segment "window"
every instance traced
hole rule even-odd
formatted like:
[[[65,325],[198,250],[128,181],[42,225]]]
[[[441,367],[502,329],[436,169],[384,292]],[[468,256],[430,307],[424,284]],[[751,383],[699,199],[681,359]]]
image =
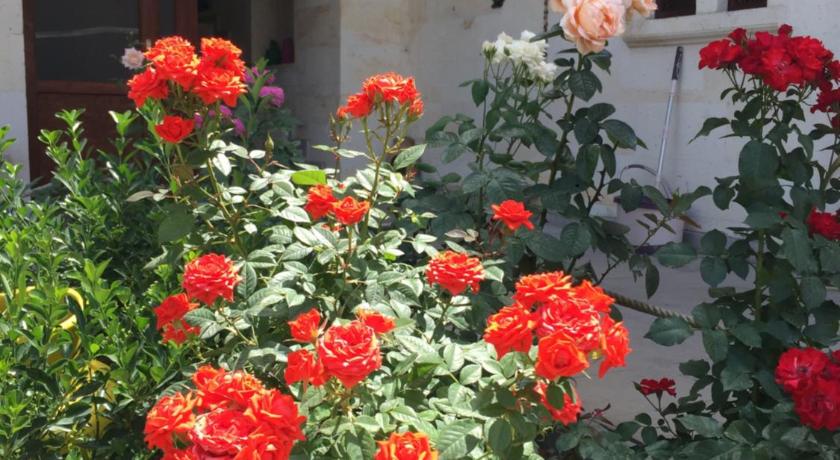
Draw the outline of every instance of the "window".
[[[696,0],[659,0],[657,3],[658,8],[655,15],[655,18],[665,18],[681,16],[687,16],[696,14],[697,9],[696,6]]]
[[[762,8],[767,7],[767,0],[728,0],[728,11],[734,11],[748,9],[758,8]]]

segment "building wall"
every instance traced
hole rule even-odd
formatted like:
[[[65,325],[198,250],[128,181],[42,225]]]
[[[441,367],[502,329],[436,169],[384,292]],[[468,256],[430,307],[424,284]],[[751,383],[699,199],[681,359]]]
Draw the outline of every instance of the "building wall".
[[[28,144],[26,102],[26,88],[24,58],[22,3],[18,0],[0,0],[0,63],[0,125],[11,125],[10,137],[18,139],[6,154],[7,158],[24,165],[23,174],[25,180],[29,179],[28,158]]]

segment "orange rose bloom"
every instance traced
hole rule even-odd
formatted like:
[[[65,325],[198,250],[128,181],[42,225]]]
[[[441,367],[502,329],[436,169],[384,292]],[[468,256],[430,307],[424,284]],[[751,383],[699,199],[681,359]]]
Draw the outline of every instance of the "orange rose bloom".
[[[360,93],[349,96],[345,106],[339,108],[337,112],[337,116],[339,119],[343,119],[351,117],[356,118],[363,118],[369,116],[373,109],[373,104],[370,98],[365,93]]]
[[[363,93],[367,95],[370,100],[377,102],[381,101],[390,102],[396,102],[400,104],[404,104],[412,102],[420,96],[416,88],[414,78],[406,78],[393,72],[370,76],[363,84]]]
[[[536,303],[557,302],[563,302],[571,296],[571,277],[560,271],[557,272],[545,273],[526,276],[522,277],[516,284],[516,291],[513,297],[515,301],[528,308],[532,306]]]
[[[285,442],[280,445],[287,445],[290,451],[292,443],[305,439],[301,426],[307,419],[299,414],[297,405],[292,397],[272,388],[260,394],[250,400],[249,405],[244,414],[255,424],[260,426],[259,432]]]
[[[288,386],[298,382],[302,382],[306,385],[311,384],[316,386],[320,386],[324,384],[328,378],[322,364],[315,355],[306,350],[299,350],[288,353],[287,357],[287,365],[283,375]]]
[[[573,301],[557,303],[545,303],[537,309],[538,325],[536,331],[538,337],[543,338],[556,332],[561,331],[574,340],[576,345],[585,353],[599,349],[601,345],[602,332],[600,315],[588,305],[579,305]]]
[[[200,98],[204,103],[209,105],[221,101],[231,107],[235,107],[237,103],[239,96],[245,93],[247,88],[243,81],[243,78],[229,71],[217,69],[210,69],[199,74],[192,92]]]
[[[158,39],[152,47],[144,54],[162,79],[174,81],[187,91],[193,86],[197,72],[198,58],[195,54],[195,48],[185,38],[175,36]]]
[[[469,287],[473,293],[477,293],[480,287],[480,283],[485,277],[485,272],[479,259],[451,251],[445,251],[438,254],[430,261],[425,274],[430,284],[438,284],[453,296],[460,295]]]
[[[437,460],[438,456],[438,452],[431,447],[428,436],[422,433],[405,432],[407,433],[392,433],[386,441],[377,441],[379,448],[373,460]]]
[[[370,204],[366,201],[358,201],[352,197],[348,196],[333,204],[333,213],[338,221],[345,225],[354,225],[362,220],[369,210]]]
[[[133,100],[138,108],[142,107],[147,99],[159,100],[167,98],[169,93],[169,88],[165,79],[161,78],[160,74],[152,68],[148,68],[143,72],[135,75],[129,80],[127,84],[129,88],[128,97]]]
[[[536,322],[532,313],[519,305],[503,307],[499,312],[488,318],[483,340],[495,347],[498,359],[500,359],[510,351],[515,351],[527,353],[533,344],[533,331],[536,326]]]
[[[192,428],[195,420],[193,409],[195,405],[195,400],[192,394],[184,395],[179,393],[174,395],[162,397],[147,414],[144,430],[145,440],[149,448],[158,448],[164,451],[174,450],[174,439],[185,440],[187,435]]]
[[[507,200],[498,205],[490,205],[494,213],[492,219],[501,221],[512,231],[516,231],[519,227],[524,226],[529,230],[534,230],[534,224],[529,220],[533,214],[526,209],[522,202],[511,200]]]
[[[418,98],[413,101],[409,109],[409,115],[416,118],[422,116],[425,108],[423,100]]]
[[[199,66],[199,70],[216,69],[220,69],[226,71],[243,78],[245,73],[245,66],[240,57],[242,53],[241,49],[237,47],[231,42],[227,40],[219,38],[201,38],[201,60]]]
[[[596,311],[604,313],[609,313],[614,302],[614,299],[605,293],[601,287],[592,285],[588,280],[584,280],[580,285],[576,286],[574,296],[581,299],[593,307]]]
[[[304,343],[310,343],[316,341],[319,333],[321,318],[320,312],[315,308],[299,315],[292,321],[288,321],[292,337],[296,341]]]
[[[375,311],[364,309],[357,309],[355,312],[356,317],[364,324],[374,330],[378,334],[385,334],[393,330],[396,326],[393,318],[381,314]]]
[[[313,221],[318,220],[327,215],[333,213],[333,205],[337,200],[333,194],[332,190],[329,186],[320,184],[311,187],[308,191],[307,202],[304,208],[310,216]]]
[[[536,374],[549,380],[554,380],[561,377],[571,377],[586,369],[589,365],[585,355],[576,345],[574,340],[561,331],[540,339],[538,346],[538,352],[535,370]]]
[[[232,301],[235,286],[240,282],[240,278],[231,260],[222,255],[211,253],[202,256],[188,263],[184,272],[182,286],[190,297],[201,301],[210,307],[220,297],[228,301]]]
[[[190,440],[193,444],[193,455],[198,459],[232,459],[243,450],[251,433],[255,428],[255,424],[239,410],[217,409],[210,412],[200,415],[196,419],[193,429],[190,433]]]
[[[162,330],[162,339],[163,343],[170,342],[181,345],[190,337],[200,334],[201,328],[196,326],[192,326],[183,320],[178,320],[165,324]]]
[[[602,328],[604,332],[604,348],[603,352],[604,358],[599,367],[599,378],[602,378],[610,368],[617,367],[623,367],[626,365],[625,360],[626,356],[632,351],[629,346],[629,334],[625,326],[620,322],[616,323],[613,319],[607,316],[603,320]]]
[[[186,119],[178,116],[166,115],[161,124],[155,125],[155,132],[165,141],[173,144],[177,144],[191,134],[194,128],[195,123],[193,119]]]
[[[321,338],[318,344],[318,355],[328,375],[336,377],[344,386],[349,388],[354,386],[363,380],[371,373],[381,367],[382,357],[375,331],[359,321],[353,321],[345,325],[338,325],[330,327]]]
[[[568,394],[563,394],[564,404],[559,410],[549,403],[547,396],[547,384],[542,381],[538,381],[534,389],[540,397],[541,403],[549,412],[554,420],[561,422],[565,426],[576,422],[582,409],[581,403],[576,391],[573,388],[574,394],[574,399]]]
[[[157,318],[157,329],[160,330],[166,325],[175,321],[182,319],[186,313],[193,310],[198,307],[198,304],[190,303],[187,294],[179,294],[167,297],[160,305],[154,308],[154,312]]]
[[[239,408],[247,406],[249,401],[252,397],[265,391],[263,384],[255,377],[243,371],[228,372],[223,369],[216,369],[210,366],[201,366],[191,378],[196,387],[196,394],[198,399],[197,407],[207,410],[214,410],[220,408]]]

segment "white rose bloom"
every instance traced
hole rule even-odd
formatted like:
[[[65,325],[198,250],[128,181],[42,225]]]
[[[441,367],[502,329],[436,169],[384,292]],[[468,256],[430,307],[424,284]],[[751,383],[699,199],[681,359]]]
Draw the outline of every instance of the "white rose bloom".
[[[531,73],[535,79],[548,83],[554,80],[558,73],[558,68],[555,64],[546,62],[542,62],[538,65],[530,68]]]
[[[143,52],[135,48],[125,48],[124,53],[121,59],[122,65],[128,69],[133,70],[141,69],[144,63],[145,59]]]

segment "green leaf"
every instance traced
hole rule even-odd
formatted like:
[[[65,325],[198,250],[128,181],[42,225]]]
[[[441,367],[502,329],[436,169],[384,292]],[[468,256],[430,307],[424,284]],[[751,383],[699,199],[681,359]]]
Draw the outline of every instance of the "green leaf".
[[[714,130],[725,125],[729,125],[729,120],[726,118],[716,118],[712,117],[705,120],[701,129],[695,137],[691,139],[690,143],[702,136],[707,136]]]
[[[162,243],[171,242],[178,240],[186,236],[192,231],[194,224],[194,220],[191,208],[181,204],[172,204],[166,208],[166,216],[158,228],[158,241]]]
[[[587,118],[581,118],[575,122],[574,129],[575,136],[579,144],[583,145],[588,144],[594,141],[598,134],[598,126]]]
[[[592,240],[592,236],[587,226],[576,222],[572,222],[563,228],[560,238],[560,243],[568,256],[576,257],[581,255],[589,249]]]
[[[802,300],[806,307],[812,309],[820,306],[825,301],[827,294],[825,284],[816,276],[806,276],[801,279],[800,284],[800,291]]]
[[[777,181],[776,176],[776,172],[779,166],[779,161],[773,146],[754,140],[746,144],[742,150],[739,158],[738,167],[742,182],[751,188],[756,188],[766,186]]]
[[[513,439],[513,427],[504,419],[497,419],[490,424],[488,431],[488,442],[493,451],[502,454],[509,448]]]
[[[687,322],[680,318],[657,318],[653,323],[645,337],[660,345],[669,346],[680,344],[693,334],[692,330]]]
[[[615,143],[618,147],[635,150],[639,142],[634,130],[627,124],[621,121],[613,119],[602,121],[601,125],[611,141]]]
[[[572,73],[569,78],[569,88],[575,96],[585,101],[590,100],[601,88],[601,84],[598,78],[593,72],[587,70],[583,70]]]
[[[468,453],[477,445],[481,431],[480,426],[474,422],[467,420],[458,420],[440,429],[435,443],[434,444],[439,453],[439,460],[462,460],[468,457]]]
[[[539,231],[531,232],[527,235],[526,243],[527,247],[539,257],[551,262],[558,262],[563,261],[567,254],[566,250],[558,239]]]
[[[706,437],[716,437],[720,435],[722,430],[720,423],[710,417],[694,415],[685,415],[677,419],[683,426],[690,430],[694,431],[700,435]]]
[[[417,162],[422,156],[426,148],[426,144],[420,144],[408,148],[404,150],[398,155],[394,161],[393,166],[395,170],[403,169]]]
[[[565,391],[561,386],[554,383],[552,383],[547,386],[546,395],[548,402],[554,407],[558,409],[562,409],[565,404]]]
[[[487,96],[489,92],[489,85],[488,80],[477,80],[472,84],[471,88],[472,98],[477,107],[485,101]]]
[[[702,335],[704,347],[709,356],[715,363],[723,361],[727,357],[729,345],[727,336],[724,331],[714,330],[705,330]]]
[[[732,335],[738,340],[749,347],[758,348],[762,347],[762,340],[758,331],[754,325],[749,323],[741,323],[731,329]]]
[[[679,368],[680,372],[684,375],[690,376],[699,379],[707,375],[710,369],[708,362],[701,360],[690,360],[679,364]]]
[[[658,250],[656,254],[657,260],[663,265],[673,268],[679,268],[686,265],[695,259],[696,255],[696,252],[693,247],[686,243],[669,243]]]
[[[700,270],[702,279],[708,284],[713,287],[716,287],[726,279],[727,273],[727,265],[723,260],[717,257],[704,257],[701,263]]]
[[[290,206],[279,213],[279,216],[284,219],[297,223],[309,223],[310,221],[309,216],[303,208],[292,206]]]
[[[587,116],[591,121],[599,122],[605,119],[617,111],[614,106],[610,104],[606,103],[597,103],[588,108],[587,112]]]
[[[292,174],[291,179],[294,184],[301,186],[306,186],[322,184],[327,184],[327,177],[325,172],[321,170],[300,170],[302,171],[297,171]]]
[[[726,235],[722,232],[718,230],[712,230],[704,235],[701,240],[701,251],[704,255],[719,256],[725,252],[727,240]]]
[[[645,284],[646,294],[648,298],[652,297],[658,289],[660,281],[660,276],[658,268],[652,263],[648,261],[646,270],[645,275]]]
[[[814,272],[817,268],[816,263],[811,247],[811,243],[807,233],[803,230],[795,230],[787,227],[782,233],[782,237],[783,243],[782,248],[782,252],[787,259],[799,272],[804,273]]]

